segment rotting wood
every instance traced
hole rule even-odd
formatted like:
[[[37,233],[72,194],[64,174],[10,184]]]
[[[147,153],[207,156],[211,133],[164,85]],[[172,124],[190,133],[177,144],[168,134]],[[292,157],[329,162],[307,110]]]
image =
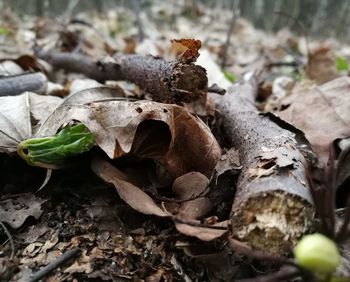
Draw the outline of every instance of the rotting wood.
[[[254,248],[277,254],[282,254],[290,252],[292,247],[296,242],[311,226],[314,215],[314,208],[305,173],[307,168],[306,162],[302,154],[297,148],[297,142],[293,133],[280,127],[265,116],[259,114],[254,104],[257,88],[256,78],[254,77],[241,84],[236,84],[231,87],[226,95],[220,96],[213,94],[209,97],[214,101],[219,113],[225,135],[230,139],[231,145],[239,149],[242,166],[241,174],[238,180],[236,193],[232,209],[231,219],[233,236],[241,241],[245,241]]]
[[[56,68],[60,68],[70,72],[80,73],[98,81],[115,80],[126,80],[134,83],[139,86],[142,90],[150,94],[154,101],[179,104],[192,102],[201,98],[206,97],[207,91],[207,84],[208,82],[205,69],[200,66],[190,63],[178,61],[179,62],[167,62],[160,58],[151,56],[129,55],[117,55],[112,58],[101,60],[94,60],[87,56],[79,54],[59,52],[47,52],[40,50],[36,52],[38,57],[47,61]]]
[[[21,94],[26,91],[33,92],[39,94],[45,94],[47,86],[47,79],[45,75],[39,72],[34,73],[27,73],[2,77],[0,79],[0,96],[12,96]]]

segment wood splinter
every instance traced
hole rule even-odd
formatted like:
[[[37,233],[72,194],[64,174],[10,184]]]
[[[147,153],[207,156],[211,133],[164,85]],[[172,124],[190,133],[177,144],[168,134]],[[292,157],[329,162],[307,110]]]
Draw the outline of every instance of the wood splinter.
[[[236,84],[231,87],[226,95],[220,96],[214,94],[210,96],[214,101],[222,122],[224,133],[230,140],[231,145],[239,149],[242,166],[231,214],[232,232],[233,237],[246,242],[255,249],[261,250],[280,255],[290,252],[297,240],[310,229],[314,215],[313,202],[309,190],[305,173],[307,168],[305,159],[302,154],[297,148],[297,143],[294,133],[282,128],[265,116],[259,114],[254,104],[257,90],[256,78],[254,77],[242,84]]]

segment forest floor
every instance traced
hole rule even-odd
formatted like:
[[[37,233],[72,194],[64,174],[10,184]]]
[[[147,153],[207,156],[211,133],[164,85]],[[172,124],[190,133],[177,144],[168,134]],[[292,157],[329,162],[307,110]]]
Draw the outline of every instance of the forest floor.
[[[0,112],[0,281],[270,281],[286,281],[293,278],[308,280],[313,274],[285,261],[292,256],[293,247],[303,234],[317,230],[335,240],[345,251],[336,275],[350,276],[346,251],[347,228],[335,235],[339,217],[347,204],[350,160],[348,156],[350,112],[348,65],[350,48],[333,39],[315,40],[299,37],[284,29],[273,35],[259,30],[243,19],[232,16],[232,11],[219,11],[200,8],[196,17],[181,10],[168,11],[166,7],[151,7],[151,16],[142,13],[139,21],[135,20],[134,12],[118,6],[103,15],[93,12],[55,20],[49,17],[20,19],[11,10],[0,11]],[[25,140],[49,136],[74,123],[83,123],[93,134],[95,146],[77,155],[71,148],[82,145],[76,142],[65,148],[45,143],[43,149],[20,142]],[[276,204],[276,210],[270,209],[277,197],[270,201],[269,195],[282,195],[282,204]],[[318,225],[326,216],[332,216],[337,223]],[[316,199],[314,185],[328,191]],[[253,221],[256,233],[242,234]],[[286,216],[274,226],[273,220],[277,213]],[[271,215],[270,222],[259,221],[259,215]],[[231,102],[230,95],[240,97],[239,102]],[[58,165],[51,158],[59,159]],[[328,174],[322,175],[324,167]]]

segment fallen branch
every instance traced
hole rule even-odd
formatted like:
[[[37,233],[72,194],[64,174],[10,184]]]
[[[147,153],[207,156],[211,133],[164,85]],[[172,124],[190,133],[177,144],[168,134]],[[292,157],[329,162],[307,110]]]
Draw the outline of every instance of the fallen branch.
[[[192,102],[206,96],[207,90],[207,79],[205,69],[192,63],[180,62],[167,62],[159,58],[151,56],[127,55],[118,55],[107,61],[96,61],[84,55],[71,53],[47,52],[41,50],[37,52],[37,56],[42,59],[47,61],[56,68],[60,68],[70,72],[80,73],[101,82],[108,80],[126,80],[135,83],[143,90],[151,95],[153,100],[162,102],[179,104]]]
[[[225,96],[211,95],[222,120],[223,131],[232,145],[239,149],[242,166],[241,174],[238,180],[236,193],[232,209],[231,219],[233,236],[239,240],[246,241],[251,247],[272,253],[281,255],[290,252],[292,247],[296,242],[310,227],[314,215],[314,211],[305,173],[306,167],[304,157],[297,148],[297,142],[293,133],[280,127],[265,116],[259,115],[254,104],[257,87],[256,79],[254,77],[242,84],[236,84],[228,90]]]
[[[22,74],[3,77],[0,78],[0,96],[12,96],[21,94],[26,91],[33,92],[40,94],[44,94],[46,90],[47,86],[47,79],[45,75],[39,72],[35,73],[26,73]]]

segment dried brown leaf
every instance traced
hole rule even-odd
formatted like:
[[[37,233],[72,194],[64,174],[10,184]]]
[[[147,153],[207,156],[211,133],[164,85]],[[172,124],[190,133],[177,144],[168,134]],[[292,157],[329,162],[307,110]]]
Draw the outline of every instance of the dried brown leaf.
[[[23,225],[23,224],[28,217],[33,216],[36,220],[41,216],[42,212],[41,206],[46,200],[41,199],[37,197],[30,193],[25,193],[21,194],[15,195],[6,196],[6,195],[0,198],[0,217],[1,221],[8,223],[12,228],[18,228]]]
[[[183,219],[199,219],[203,217],[209,213],[212,209],[213,205],[210,199],[206,197],[200,197],[193,200],[187,201],[181,204],[178,211],[177,217]]]
[[[114,185],[120,197],[129,205],[134,209],[142,213],[147,214],[156,215],[162,217],[167,217],[172,215],[163,210],[153,201],[154,200],[139,188],[129,182],[128,181],[125,175],[111,164],[105,160],[99,159],[94,159],[92,163],[92,168],[95,173],[101,178],[105,181]]]
[[[326,46],[321,46],[315,50],[313,50],[308,59],[308,63],[306,67],[306,73],[308,77],[314,80],[320,84],[325,83],[334,79],[339,75],[336,68],[336,61],[335,56],[330,48]]]
[[[292,93],[292,95],[282,100],[282,105],[286,108],[275,113],[280,117],[293,125],[303,131],[323,163],[327,163],[329,145],[334,139],[345,137],[350,125],[350,77],[341,77],[325,84],[310,89],[306,88],[302,88]]]
[[[186,224],[180,223],[176,223],[175,225],[177,230],[183,234],[187,235],[188,236],[196,237],[201,240],[204,241],[211,241],[220,237],[227,233],[227,230],[212,229],[210,228],[194,226]],[[226,227],[228,223],[227,221],[223,221],[215,224],[212,226],[219,226]]]
[[[179,59],[188,62],[195,62],[196,60],[199,56],[200,55],[198,51],[201,47],[201,42],[200,40],[192,39],[174,39],[170,41],[173,43],[178,43],[185,47],[186,49],[181,55],[180,53]]]
[[[182,200],[186,200],[193,199],[204,193],[206,191],[209,184],[209,180],[206,176],[201,173],[197,172],[189,172],[179,177],[175,180],[173,184],[173,188],[172,188],[178,199]]]

